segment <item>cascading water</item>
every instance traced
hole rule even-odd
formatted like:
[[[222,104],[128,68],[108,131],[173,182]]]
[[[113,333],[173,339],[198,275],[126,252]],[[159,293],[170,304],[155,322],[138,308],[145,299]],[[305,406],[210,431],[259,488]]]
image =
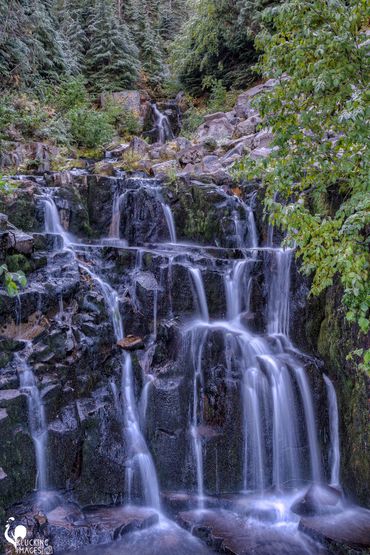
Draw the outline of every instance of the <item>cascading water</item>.
[[[35,376],[30,366],[24,361],[19,356],[17,360],[19,367],[20,385],[22,390],[26,392],[28,403],[28,413],[29,427],[35,450],[37,475],[36,485],[36,489],[40,491],[46,490],[48,486],[47,446],[48,434],[44,405],[37,385]]]
[[[124,430],[125,436],[128,440],[132,465],[132,473],[138,467],[145,501],[147,505],[160,510],[159,487],[154,464],[140,429],[134,393],[131,355],[125,351],[122,356],[122,372],[121,391],[123,407],[122,409]],[[111,318],[117,343],[124,338],[124,332],[123,323],[119,308],[119,300],[117,292],[86,265],[78,261],[80,269],[88,273],[101,289]],[[45,201],[45,231],[51,233],[61,233],[66,246],[65,236],[69,237],[60,223],[58,210],[52,197],[48,197]],[[117,393],[113,387],[113,394],[117,405]],[[131,486],[129,482],[128,486],[129,498],[131,497]]]
[[[45,231],[48,233],[59,235],[63,238],[64,247],[68,247],[71,243],[72,239],[70,234],[64,229],[60,221],[59,213],[56,205],[54,200],[51,195],[52,194],[49,190],[46,195],[43,199],[44,207]]]
[[[152,110],[154,119],[154,123],[159,143],[164,144],[168,140],[174,139],[174,137],[168,117],[160,111],[154,102],[152,105]]]
[[[117,181],[113,197],[112,212],[109,234],[110,239],[126,240],[130,244],[137,244],[139,236],[141,241],[152,240],[153,236],[163,241],[163,235],[167,235],[171,243],[177,243],[176,230],[173,215],[170,206],[163,200],[161,183],[155,178],[132,176],[128,177],[124,176]],[[164,214],[165,228],[162,224]]]
[[[160,491],[151,448],[157,464],[163,454],[153,447],[153,420],[158,416],[158,383],[163,372],[169,392],[175,387],[177,378],[173,376],[183,362],[189,373],[185,413],[187,421],[182,428],[161,423],[159,431],[165,446],[175,442],[185,427],[187,479],[196,491],[198,512],[205,513],[209,496],[216,491],[223,495],[223,462],[219,449],[222,417],[209,422],[217,411],[219,398],[210,402],[209,395],[218,388],[215,380],[226,381],[222,391],[227,407],[233,411],[238,437],[238,454],[234,458],[242,461],[235,490],[240,489],[243,498],[254,498],[256,512],[273,507],[278,523],[289,519],[296,532],[296,524],[291,516],[287,517],[296,488],[323,481],[324,472],[322,468],[313,394],[301,354],[293,348],[289,338],[290,316],[290,279],[292,250],[272,247],[260,248],[252,209],[238,199],[224,195],[229,211],[228,229],[236,229],[231,248],[214,248],[215,256],[207,246],[178,244],[173,214],[162,197],[163,185],[156,180],[138,176],[118,180],[112,203],[112,216],[109,234],[113,239],[127,239],[129,256],[135,261],[122,279],[132,307],[136,310],[148,308],[141,304],[138,277],[144,277],[151,304],[146,312],[145,353],[137,357],[143,370],[140,403],[136,403],[133,370],[133,359],[126,350],[121,356],[121,385],[111,382],[113,404],[122,426],[122,434],[127,453],[125,469],[125,498],[128,503],[135,501],[139,481],[143,498],[148,506],[160,509]],[[95,272],[94,259],[86,263],[79,260],[77,246],[61,225],[53,197],[44,198],[46,232],[62,234],[65,248],[73,252],[82,272],[88,273],[101,290],[113,324],[115,339],[118,343],[125,338],[119,294],[108,282]],[[328,391],[331,440],[331,484],[339,483],[339,446],[336,395],[331,382],[324,376]],[[156,346],[174,323],[178,328],[178,359],[158,370],[153,360],[162,356]],[[264,322],[255,327],[255,277],[263,268],[267,297]],[[188,280],[189,307],[184,324],[178,312],[175,276]],[[211,302],[215,276],[220,292],[220,307],[215,308]],[[195,308],[191,316],[191,292]],[[256,332],[256,327],[267,330],[265,334]],[[163,302],[163,293],[167,293],[167,303]]]
[[[327,391],[329,415],[330,433],[330,440],[331,444],[330,451],[331,473],[331,478],[330,483],[334,486],[340,486],[340,451],[339,430],[338,405],[336,392],[333,384],[329,377],[324,374],[323,376],[326,386]]]
[[[279,334],[289,337],[289,316],[290,280],[290,270],[292,255],[292,249],[271,249],[272,261],[273,266],[272,275],[270,282],[270,286],[268,304],[268,333],[272,335]]]

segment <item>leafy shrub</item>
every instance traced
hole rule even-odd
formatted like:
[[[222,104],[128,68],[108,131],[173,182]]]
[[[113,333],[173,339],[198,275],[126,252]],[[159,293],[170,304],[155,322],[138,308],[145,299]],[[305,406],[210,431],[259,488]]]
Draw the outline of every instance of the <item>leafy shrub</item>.
[[[140,123],[138,117],[130,110],[124,109],[120,103],[111,99],[107,101],[104,110],[105,114],[109,123],[114,126],[120,136],[131,136],[140,133],[141,129]]]
[[[102,146],[110,141],[114,134],[114,129],[107,116],[105,113],[85,108],[76,108],[69,111],[66,116],[70,126],[70,131],[73,142],[82,147],[92,148],[95,147]]]
[[[182,126],[181,135],[187,138],[191,138],[196,130],[203,122],[204,115],[208,112],[206,108],[202,108],[196,107],[193,103],[185,113],[183,119]]]
[[[50,103],[54,105],[58,109],[62,111],[68,111],[74,108],[86,107],[90,101],[89,95],[85,85],[85,80],[80,76],[73,79],[70,79],[62,83],[57,89],[53,88],[52,90],[53,96],[50,100]]]
[[[0,277],[2,277],[5,288],[9,296],[13,297],[17,295],[19,290],[18,286],[25,287],[27,283],[27,279],[23,271],[14,272],[10,272],[5,264],[0,266]]]

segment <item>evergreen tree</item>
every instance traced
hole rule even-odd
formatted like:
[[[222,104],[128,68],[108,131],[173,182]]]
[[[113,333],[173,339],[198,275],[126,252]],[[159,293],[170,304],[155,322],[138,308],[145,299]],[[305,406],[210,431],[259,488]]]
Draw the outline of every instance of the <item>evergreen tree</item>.
[[[220,80],[228,87],[245,87],[251,83],[255,77],[252,68],[257,59],[254,43],[254,36],[258,27],[258,16],[265,4],[272,4],[271,0],[190,0],[190,16],[181,33],[175,41],[172,59],[173,68],[186,89],[195,94],[201,94],[203,88],[208,83]]]
[[[183,0],[162,0],[159,5],[158,23],[158,27],[160,35],[165,42],[166,43],[173,40],[178,32],[179,32],[187,15],[187,3]]]
[[[125,17],[129,23],[135,42],[139,49],[139,53],[143,75],[142,76],[143,80],[148,82],[151,86],[155,86],[159,85],[164,75],[164,65],[162,41],[156,29],[158,14],[158,2],[131,0],[126,7]]]
[[[115,7],[111,0],[96,0],[90,11],[87,30],[88,46],[85,55],[85,63],[86,73],[90,84],[96,91],[115,90],[133,87],[137,80],[139,67],[138,52],[128,28],[125,23],[119,21],[115,11]]]
[[[64,54],[69,75],[74,75],[79,74],[83,67],[84,55],[84,50],[86,46],[86,35],[80,22],[80,11],[76,2],[72,0],[58,0],[55,4],[54,10],[58,21],[60,32],[64,41],[65,54]]]
[[[8,4],[7,0],[0,0],[0,15],[3,23],[0,36],[0,68],[3,78],[3,85],[34,85],[44,79],[50,82],[58,81],[67,69],[67,65],[65,44],[59,31],[57,22],[52,11],[50,0],[33,0],[25,1],[11,0]]]

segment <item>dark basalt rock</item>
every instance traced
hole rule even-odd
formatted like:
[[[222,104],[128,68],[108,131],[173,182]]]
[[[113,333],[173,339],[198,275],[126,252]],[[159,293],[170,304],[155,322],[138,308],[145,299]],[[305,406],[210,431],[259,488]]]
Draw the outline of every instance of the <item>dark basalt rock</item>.
[[[238,518],[235,514],[228,511],[215,511],[207,510],[202,512],[196,511],[181,512],[178,517],[179,524],[201,539],[218,552],[226,553],[230,555],[248,555],[252,553],[260,555],[296,555],[307,552],[317,555],[329,555],[327,550],[304,538],[296,537],[280,527],[258,525]]]
[[[318,515],[337,512],[342,509],[342,495],[340,491],[332,487],[321,485],[312,485],[307,491],[303,498],[295,502],[291,509],[294,512],[299,515],[305,516]]]
[[[336,514],[324,515],[303,518],[300,522],[299,529],[314,538],[325,542],[329,547],[333,548],[335,553],[349,553],[353,554],[362,553],[368,553],[370,546],[370,511],[357,507],[349,507],[343,511]]]
[[[139,507],[90,506],[81,511],[73,502],[59,506],[47,513],[48,533],[55,552],[59,553],[69,550],[76,550],[89,544],[104,544],[117,539],[131,532],[148,528],[156,524],[160,518],[154,510]]]

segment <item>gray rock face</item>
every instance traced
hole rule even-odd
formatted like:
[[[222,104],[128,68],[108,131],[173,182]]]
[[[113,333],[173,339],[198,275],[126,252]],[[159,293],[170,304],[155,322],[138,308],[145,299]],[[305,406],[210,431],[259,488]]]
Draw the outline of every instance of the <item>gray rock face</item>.
[[[260,117],[258,116],[250,116],[249,118],[240,122],[236,127],[234,134],[235,138],[239,138],[245,136],[255,133],[257,125],[262,121]]]
[[[219,141],[226,139],[230,139],[232,137],[234,130],[233,126],[225,116],[223,116],[218,118],[207,121],[198,128],[197,133],[197,137],[199,141],[203,141],[210,138]]]

